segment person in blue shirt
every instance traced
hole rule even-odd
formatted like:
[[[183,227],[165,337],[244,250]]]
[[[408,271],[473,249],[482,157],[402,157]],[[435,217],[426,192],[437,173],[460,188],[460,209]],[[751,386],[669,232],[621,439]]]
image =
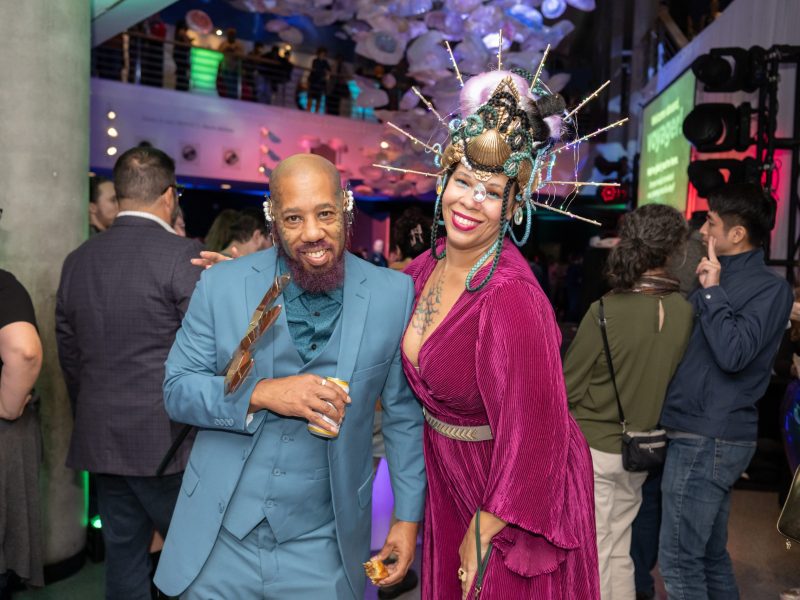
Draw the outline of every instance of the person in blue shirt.
[[[695,310],[695,323],[687,350],[670,385],[660,421],[670,437],[662,484],[663,499],[658,562],[669,597],[682,600],[716,599],[735,600],[739,595],[726,545],[732,486],[748,466],[756,447],[758,418],[757,405],[769,382],[771,366],[789,318],[793,297],[790,285],[766,267],[762,247],[775,223],[775,201],[756,184],[727,184],[709,197],[709,213],[701,232],[709,252],[696,268],[700,286],[689,298]]]

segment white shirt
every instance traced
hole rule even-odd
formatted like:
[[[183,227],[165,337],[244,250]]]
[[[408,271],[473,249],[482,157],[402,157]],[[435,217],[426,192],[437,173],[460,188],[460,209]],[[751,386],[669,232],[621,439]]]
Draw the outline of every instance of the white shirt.
[[[144,218],[156,222],[160,225],[165,229],[171,233],[177,235],[175,229],[162,219],[154,214],[142,211],[122,211],[117,214],[117,217],[128,216],[132,216]]]

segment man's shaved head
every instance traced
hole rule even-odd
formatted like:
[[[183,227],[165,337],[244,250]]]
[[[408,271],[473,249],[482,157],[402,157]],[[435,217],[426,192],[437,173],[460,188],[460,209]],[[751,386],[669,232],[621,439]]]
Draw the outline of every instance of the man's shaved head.
[[[323,157],[312,154],[297,154],[280,162],[272,172],[270,180],[273,232],[280,255],[284,257],[293,279],[298,286],[311,293],[322,293],[341,286],[344,278],[344,256],[347,240],[347,227],[344,209],[344,197],[339,174],[334,165]]]
[[[275,202],[280,203],[281,199],[282,185],[287,179],[303,178],[309,176],[321,176],[327,178],[330,182],[333,197],[342,198],[341,192],[342,188],[340,175],[333,163],[321,156],[314,154],[295,154],[281,161],[271,173],[269,182],[271,198]]]

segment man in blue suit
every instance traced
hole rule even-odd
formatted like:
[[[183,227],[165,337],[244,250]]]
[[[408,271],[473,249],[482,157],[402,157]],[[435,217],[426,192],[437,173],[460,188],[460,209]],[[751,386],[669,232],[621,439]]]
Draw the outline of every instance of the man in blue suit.
[[[226,598],[362,599],[366,580],[362,564],[369,556],[372,484],[371,437],[376,398],[382,396],[383,426],[398,523],[392,527],[379,557],[398,556],[384,585],[400,582],[413,559],[425,495],[421,408],[409,389],[402,370],[400,342],[413,306],[413,282],[403,274],[375,267],[344,251],[352,208],[333,164],[317,155],[296,155],[281,162],[272,173],[269,213],[277,246],[215,267],[203,273],[166,364],[165,402],[171,418],[199,428],[154,582],[167,595],[193,599]],[[226,396],[221,373],[248,327],[248,320],[277,275],[288,273],[292,278],[278,302],[283,306],[280,316],[255,347],[253,370],[238,390]],[[327,428],[319,413],[342,423],[336,439],[322,439],[307,432],[308,421]],[[325,380],[328,376],[350,382],[349,396]]]

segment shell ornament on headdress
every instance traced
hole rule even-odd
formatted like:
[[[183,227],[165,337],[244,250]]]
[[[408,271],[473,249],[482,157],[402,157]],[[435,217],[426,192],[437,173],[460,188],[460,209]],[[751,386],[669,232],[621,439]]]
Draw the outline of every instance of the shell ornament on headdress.
[[[568,113],[563,99],[557,94],[552,94],[539,78],[548,52],[548,46],[535,74],[521,69],[503,70],[498,52],[498,70],[480,74],[463,81],[453,58],[453,63],[462,86],[460,97],[460,115],[448,123],[449,142],[442,152],[439,144],[428,145],[391,123],[389,125],[433,153],[436,166],[442,170],[438,173],[409,172],[439,177],[431,241],[433,255],[438,259],[445,257],[445,251],[437,252],[439,233],[442,226],[442,196],[450,176],[459,163],[467,167],[479,182],[488,181],[495,173],[508,176],[502,200],[500,229],[496,240],[469,272],[466,282],[467,291],[478,291],[488,283],[498,264],[504,238],[507,233],[518,246],[525,244],[531,233],[533,211],[539,207],[598,225],[598,223],[533,198],[540,188],[548,184],[572,185],[576,188],[583,185],[620,185],[572,181],[568,182],[552,181],[551,176],[557,154],[610,128],[622,124],[626,119],[556,148],[564,122],[573,123],[572,118],[583,105],[598,95],[608,82]],[[517,226],[525,222],[524,234],[518,239],[506,217],[510,201],[514,203],[513,220]],[[491,257],[491,269],[480,282],[474,281],[475,274]],[[421,93],[415,91],[440,121],[445,122]],[[404,172],[409,170],[381,165],[374,165],[388,170]]]

